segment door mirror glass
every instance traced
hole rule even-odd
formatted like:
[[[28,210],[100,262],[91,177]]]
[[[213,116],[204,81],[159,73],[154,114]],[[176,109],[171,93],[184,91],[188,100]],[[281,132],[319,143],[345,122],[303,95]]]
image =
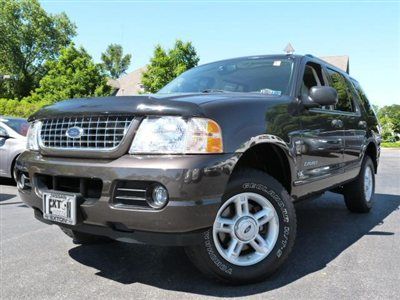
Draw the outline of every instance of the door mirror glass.
[[[338,101],[338,97],[337,92],[334,88],[326,86],[313,86],[309,91],[308,99],[303,99],[303,103],[305,107],[310,108],[315,107],[326,106],[335,105]]]
[[[9,138],[9,136],[6,130],[5,129],[0,127],[0,138]]]

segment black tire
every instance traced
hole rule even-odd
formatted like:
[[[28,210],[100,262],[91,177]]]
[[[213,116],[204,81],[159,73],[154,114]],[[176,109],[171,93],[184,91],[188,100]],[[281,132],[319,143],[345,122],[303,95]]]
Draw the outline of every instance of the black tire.
[[[78,232],[68,228],[60,226],[60,228],[65,234],[71,238],[74,244],[91,244],[108,243],[113,242],[113,240],[106,237],[98,236],[80,232]]]
[[[262,260],[250,266],[241,266],[233,264],[224,259],[219,253],[214,243],[213,232],[211,227],[203,234],[199,245],[190,246],[185,249],[188,256],[195,266],[204,273],[209,276],[231,284],[241,284],[257,282],[263,280],[272,274],[284,263],[292,249],[294,244],[296,233],[296,216],[291,197],[282,185],[272,177],[265,173],[257,170],[249,169],[237,172],[229,182],[225,193],[223,197],[223,203],[236,194],[247,192],[257,193],[268,199],[275,209],[277,213],[279,221],[279,232],[277,240],[271,252]]]
[[[351,212],[358,213],[368,213],[371,209],[373,205],[374,200],[375,182],[375,170],[373,162],[369,156],[365,156],[361,168],[360,172],[357,178],[353,181],[343,186],[343,192],[345,203],[347,207]],[[364,189],[365,181],[365,174],[369,168],[371,170],[372,180],[372,194],[369,199],[366,194]]]
[[[16,161],[19,155],[16,157],[15,157],[12,163],[11,168],[11,172],[10,170],[11,177],[13,181],[13,182],[17,183],[17,178],[15,176],[15,167]]]

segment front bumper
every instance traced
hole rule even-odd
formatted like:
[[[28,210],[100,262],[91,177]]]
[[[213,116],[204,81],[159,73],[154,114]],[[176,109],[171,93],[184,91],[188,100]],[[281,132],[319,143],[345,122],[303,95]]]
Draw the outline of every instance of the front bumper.
[[[17,172],[28,172],[31,184],[31,189],[25,190],[19,190],[20,197],[26,204],[35,209],[38,220],[43,210],[41,196],[43,191],[39,186],[36,180],[40,174],[55,176],[98,178],[102,180],[101,196],[95,201],[83,198],[80,208],[82,218],[80,222],[74,229],[84,231],[93,230],[99,234],[115,238],[106,232],[115,231],[128,232],[177,233],[190,233],[204,230],[212,225],[231,172],[237,159],[236,154],[206,155],[156,155],[136,156],[126,155],[114,160],[85,159],[50,157],[46,157],[31,151],[25,151],[18,159],[16,165]],[[116,180],[153,181],[159,182],[168,189],[170,199],[166,207],[160,210],[123,207],[112,205],[111,198]]]

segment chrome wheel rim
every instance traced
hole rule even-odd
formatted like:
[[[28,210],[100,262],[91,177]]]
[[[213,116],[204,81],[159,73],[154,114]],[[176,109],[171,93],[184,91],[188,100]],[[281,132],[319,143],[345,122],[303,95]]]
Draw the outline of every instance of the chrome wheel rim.
[[[250,193],[246,192],[234,196],[229,199],[222,205],[217,214],[213,227],[213,238],[215,247],[221,256],[227,261],[235,265],[242,266],[248,266],[256,264],[267,257],[275,246],[279,233],[279,217],[274,207],[268,199],[263,196],[256,193]]]
[[[373,192],[373,184],[374,186],[372,170],[370,166],[367,166],[364,173],[364,192],[366,199],[367,203],[368,202],[371,200]]]

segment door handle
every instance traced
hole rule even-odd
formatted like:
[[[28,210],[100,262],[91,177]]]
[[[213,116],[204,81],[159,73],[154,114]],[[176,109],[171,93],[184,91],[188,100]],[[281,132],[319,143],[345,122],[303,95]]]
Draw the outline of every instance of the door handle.
[[[339,119],[333,119],[331,122],[332,127],[337,128],[342,128],[343,126],[343,121]]]
[[[360,121],[358,124],[359,127],[363,129],[367,128],[367,122],[365,121]]]

